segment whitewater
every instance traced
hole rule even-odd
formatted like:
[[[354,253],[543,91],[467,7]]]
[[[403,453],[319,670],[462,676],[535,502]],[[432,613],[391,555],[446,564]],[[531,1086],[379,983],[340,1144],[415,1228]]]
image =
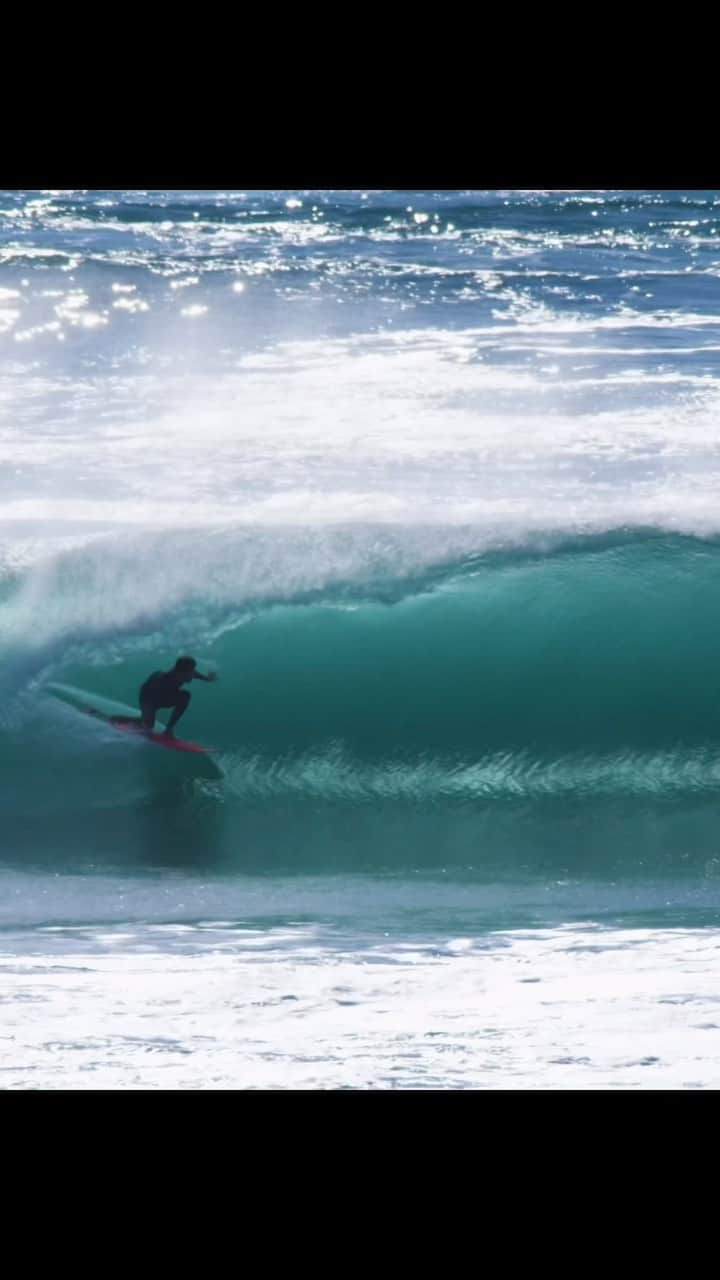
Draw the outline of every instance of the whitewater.
[[[718,838],[720,550],[717,353],[720,349],[720,193],[711,191],[8,191],[0,193],[0,912],[0,1084],[13,1088],[706,1088],[720,1085],[720,842]],[[182,735],[214,748],[221,776],[87,718],[52,695],[53,684],[132,707],[143,679],[189,652],[218,682],[194,685]]]

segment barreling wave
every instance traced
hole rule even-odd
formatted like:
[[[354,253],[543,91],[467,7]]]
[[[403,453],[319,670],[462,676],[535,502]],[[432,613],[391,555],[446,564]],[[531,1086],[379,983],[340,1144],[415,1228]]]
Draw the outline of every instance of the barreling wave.
[[[429,531],[333,533],[309,542],[275,534],[229,542],[227,534],[177,541],[170,537],[118,547],[105,538],[5,578],[2,611],[5,682],[13,678],[13,692],[38,700],[48,676],[127,703],[146,674],[188,648],[221,671],[217,688],[193,687],[192,734],[221,748],[240,791],[272,794],[275,788],[359,800],[393,796],[429,799],[623,793],[651,795],[714,789],[720,720],[720,542],[653,530],[617,530],[586,537],[557,535],[454,553],[461,535]]]

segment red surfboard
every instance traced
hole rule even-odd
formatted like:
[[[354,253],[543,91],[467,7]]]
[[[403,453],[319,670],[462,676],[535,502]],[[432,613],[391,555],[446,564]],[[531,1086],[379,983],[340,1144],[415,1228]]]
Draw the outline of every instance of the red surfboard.
[[[167,749],[196,757],[196,767],[200,765],[200,756],[204,759],[203,771],[214,777],[222,778],[222,771],[217,762],[210,757],[220,749],[207,747],[178,738],[165,736],[163,722],[158,722],[158,729],[151,731],[143,729],[139,715],[129,707],[115,701],[73,686],[53,682],[46,686],[47,691],[77,711],[102,722],[129,736],[140,738]]]
[[[179,751],[203,754],[211,754],[217,749],[206,747],[160,733],[143,729],[139,719],[115,715],[107,716],[93,708],[85,706],[80,709],[93,716],[99,718],[112,725],[121,731],[138,735],[166,748]]]

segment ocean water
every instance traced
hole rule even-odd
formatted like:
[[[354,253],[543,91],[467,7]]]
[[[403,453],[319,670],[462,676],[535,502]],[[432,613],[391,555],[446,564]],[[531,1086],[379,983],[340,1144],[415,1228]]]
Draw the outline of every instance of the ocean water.
[[[720,1086],[720,448],[720,192],[710,191],[8,191],[0,193],[0,928],[0,1086],[15,1088],[703,1088]],[[47,686],[57,682],[133,706],[142,679],[187,651],[219,681],[194,685],[182,735],[214,748],[221,780],[193,760],[126,736],[57,700]]]

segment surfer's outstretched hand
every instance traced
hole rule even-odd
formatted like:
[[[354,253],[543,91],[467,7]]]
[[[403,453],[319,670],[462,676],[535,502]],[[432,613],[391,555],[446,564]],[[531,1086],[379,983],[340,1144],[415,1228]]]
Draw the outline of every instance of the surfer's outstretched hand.
[[[206,678],[209,682],[213,682],[217,680],[218,676],[217,672],[212,671],[207,674]]]

